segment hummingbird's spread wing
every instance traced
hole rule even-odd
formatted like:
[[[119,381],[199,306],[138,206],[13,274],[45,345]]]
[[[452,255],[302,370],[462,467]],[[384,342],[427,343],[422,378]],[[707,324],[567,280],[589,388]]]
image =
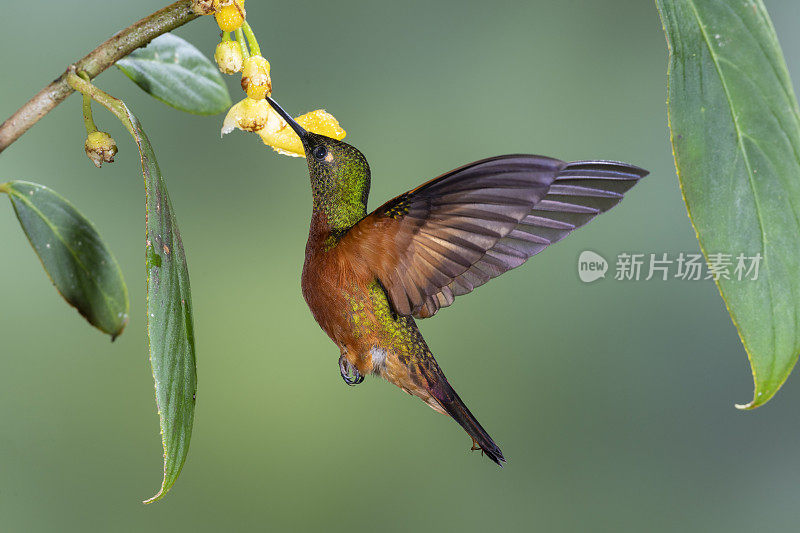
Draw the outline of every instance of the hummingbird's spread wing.
[[[339,243],[343,251],[356,255],[383,284],[396,311],[400,314],[426,318],[452,303],[455,297],[469,292],[493,278],[522,264],[529,258],[618,203],[622,197],[647,171],[624,163],[597,161],[567,163],[551,158],[529,155],[509,155],[478,161],[447,173],[387,202],[354,226]]]
[[[511,232],[499,240],[483,257],[436,294],[430,297],[422,308],[414,314],[419,318],[426,318],[436,313],[439,308],[451,305],[455,297],[470,292],[479,286],[507,271],[519,266],[551,244],[563,239],[575,229],[584,225],[599,214],[606,211],[620,202],[624,194],[649,172],[633,165],[609,161],[580,161],[567,164],[554,179],[546,196],[534,205],[532,209]]]

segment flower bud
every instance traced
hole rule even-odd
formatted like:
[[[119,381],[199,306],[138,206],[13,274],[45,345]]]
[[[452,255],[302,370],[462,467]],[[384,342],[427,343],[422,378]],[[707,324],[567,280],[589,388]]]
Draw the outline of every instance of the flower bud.
[[[236,41],[227,40],[229,41],[221,41],[217,46],[215,51],[214,58],[221,72],[225,74],[233,74],[242,70],[242,66],[244,60],[240,44]]]
[[[235,128],[251,132],[256,132],[265,128],[269,122],[272,109],[265,99],[256,100],[250,98],[246,98],[231,107],[223,122],[223,126],[221,130],[221,136],[230,133]]]
[[[214,12],[214,0],[191,0],[191,8],[193,12],[198,15],[206,15],[210,14]]]
[[[215,19],[220,28],[224,32],[229,32],[234,31],[241,27],[245,19],[246,14],[243,0],[233,0],[232,2],[224,4],[221,2],[215,2]]]
[[[266,96],[271,95],[271,91],[272,87],[270,75],[270,64],[263,56],[252,56],[244,60],[242,71],[241,87],[251,99],[262,99]]]
[[[118,150],[115,142],[111,136],[107,133],[99,131],[89,133],[85,142],[85,151],[90,160],[94,163],[96,167],[100,168],[103,162],[112,163]]]

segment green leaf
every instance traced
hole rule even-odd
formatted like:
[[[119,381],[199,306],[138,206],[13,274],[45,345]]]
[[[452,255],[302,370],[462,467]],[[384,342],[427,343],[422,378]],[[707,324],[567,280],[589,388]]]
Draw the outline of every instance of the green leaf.
[[[121,102],[131,124],[131,130],[140,152],[146,197],[146,218],[147,324],[149,351],[154,380],[164,453],[164,474],[161,487],[157,494],[144,503],[160,500],[176,481],[186,459],[193,426],[197,383],[191,295],[186,258],[172,203],[151,145],[138,120]]]
[[[753,400],[742,408],[755,408],[771,398],[787,378],[800,353],[800,143],[800,113],[776,34],[761,0],[734,2],[689,0],[657,0],[670,50],[668,102],[673,151],[686,204],[704,254],[723,253],[751,257],[762,254],[757,280],[720,279],[717,284],[750,359],[755,385]]]
[[[121,333],[128,321],[129,303],[128,292],[118,263],[90,221],[65,199],[54,191],[42,185],[21,181],[13,181],[0,186],[0,191],[8,194],[19,221],[32,246],[38,255],[47,273],[59,292],[69,304],[73,306],[94,326],[115,338]]]
[[[164,103],[182,111],[202,115],[212,115],[224,111],[231,106],[231,99],[224,81],[217,67],[190,43],[174,35],[168,33],[155,38],[147,47],[138,49],[116,63],[123,72],[146,92]]]
[[[66,74],[70,86],[88,95],[116,115],[133,137],[139,150],[145,186],[146,209],[145,214],[146,233],[147,315],[148,348],[153,372],[164,454],[163,482],[158,493],[144,503],[160,500],[174,484],[187,457],[194,419],[196,385],[197,381],[191,298],[186,259],[172,204],[152,147],[138,120],[123,102],[109,95],[71,71]]]

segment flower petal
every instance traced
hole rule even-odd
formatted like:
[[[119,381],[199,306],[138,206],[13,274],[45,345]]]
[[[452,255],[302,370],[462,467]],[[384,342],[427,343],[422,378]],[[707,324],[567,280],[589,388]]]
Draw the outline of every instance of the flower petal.
[[[264,143],[282,154],[294,157],[305,157],[304,149],[299,137],[287,123],[281,119],[281,127],[275,131],[269,125],[256,133],[261,136]],[[343,139],[346,133],[335,118],[324,110],[319,109],[300,116],[295,119],[302,127],[309,131],[339,140]]]

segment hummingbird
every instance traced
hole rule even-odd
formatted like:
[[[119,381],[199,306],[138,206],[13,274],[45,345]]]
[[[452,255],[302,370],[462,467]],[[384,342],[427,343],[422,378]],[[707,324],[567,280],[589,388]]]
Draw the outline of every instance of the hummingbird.
[[[370,167],[364,155],[350,144],[305,130],[269,96],[267,101],[301,138],[307,160],[313,207],[301,281],[302,293],[316,321],[340,350],[339,371],[346,385],[359,385],[368,374],[379,376],[421,400],[436,411],[454,419],[472,439],[472,450],[479,450],[500,467],[505,460],[502,451],[466,406],[444,375],[414,320],[431,317],[458,298],[527,260],[618,203],[626,192],[649,172],[627,163],[600,160],[568,162],[537,155],[515,154],[484,159],[456,168],[392,199],[368,214],[367,205],[371,180]]]

